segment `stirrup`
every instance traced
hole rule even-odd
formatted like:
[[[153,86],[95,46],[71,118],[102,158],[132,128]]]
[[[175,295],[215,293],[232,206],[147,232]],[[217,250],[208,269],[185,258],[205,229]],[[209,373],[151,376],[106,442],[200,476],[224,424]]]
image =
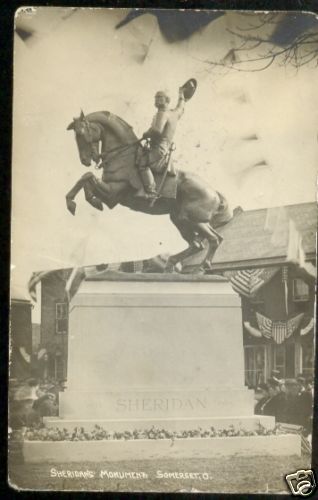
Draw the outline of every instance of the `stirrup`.
[[[159,196],[156,191],[152,191],[150,192],[146,192],[145,194],[146,198],[150,200],[154,200],[158,198]]]
[[[150,197],[148,197],[149,202],[149,206],[152,207],[153,207],[156,202],[160,197],[161,196],[157,193],[152,193],[151,192]]]

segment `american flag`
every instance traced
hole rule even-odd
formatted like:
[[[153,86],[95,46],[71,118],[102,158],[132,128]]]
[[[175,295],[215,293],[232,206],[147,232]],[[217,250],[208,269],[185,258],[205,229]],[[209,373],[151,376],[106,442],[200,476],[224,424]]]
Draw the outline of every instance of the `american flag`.
[[[268,318],[257,312],[256,311],[256,316],[259,329],[264,337],[269,339],[273,339],[277,344],[281,344],[294,333],[299,326],[302,319],[304,315],[304,313],[299,314],[296,316],[285,321],[273,321],[269,318]]]
[[[274,275],[278,272],[279,268],[277,267],[273,267],[269,268],[249,269],[238,271],[228,271],[224,273],[224,276],[229,279],[233,289],[235,291],[239,294],[245,296],[249,298],[256,294],[259,289],[265,284],[271,280]]]
[[[315,324],[314,318],[311,318],[309,322],[305,327],[300,330],[300,335],[303,336],[305,335],[313,329]]]
[[[285,338],[289,338],[288,331],[288,327],[285,321],[275,321],[277,322],[273,322],[272,329],[272,336],[274,340],[277,344],[281,344],[284,342]]]
[[[264,316],[257,312],[256,311],[257,322],[260,330],[262,334],[265,338],[271,339],[272,337],[272,325],[273,323],[271,319]]]
[[[288,266],[283,266],[282,271],[282,281],[284,289],[285,307],[286,315],[288,315]]]
[[[141,272],[150,273],[148,272],[163,273],[168,259],[168,254],[161,254],[149,259],[141,260],[102,264],[90,266],[75,267],[66,270],[67,277],[65,289],[66,296],[69,301],[74,296],[83,280],[87,277],[97,276],[100,273],[106,271],[134,273]],[[36,303],[37,299],[36,288],[43,278],[62,270],[52,270],[48,271],[40,271],[32,273],[31,277],[28,283],[28,290],[32,300]]]

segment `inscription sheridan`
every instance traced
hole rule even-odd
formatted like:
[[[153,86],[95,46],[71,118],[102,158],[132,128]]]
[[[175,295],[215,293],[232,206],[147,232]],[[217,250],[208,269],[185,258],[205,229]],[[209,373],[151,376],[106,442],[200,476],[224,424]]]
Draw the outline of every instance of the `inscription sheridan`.
[[[185,399],[177,398],[143,398],[125,399],[119,398],[116,402],[116,411],[121,413],[138,411],[147,412],[155,411],[164,412],[184,409],[189,410],[194,410],[202,408],[207,408],[207,403],[205,398],[189,398]]]

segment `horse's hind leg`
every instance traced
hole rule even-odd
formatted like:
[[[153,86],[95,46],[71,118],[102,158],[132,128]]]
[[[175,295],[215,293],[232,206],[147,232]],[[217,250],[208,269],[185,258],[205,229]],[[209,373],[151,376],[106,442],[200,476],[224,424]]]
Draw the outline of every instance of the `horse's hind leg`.
[[[216,231],[215,231],[209,223],[203,222],[197,222],[199,223],[195,223],[195,227],[197,228],[199,235],[207,238],[212,244],[216,244],[217,247],[223,240],[223,237]]]
[[[184,240],[189,244],[188,248],[180,252],[169,257],[166,268],[167,271],[173,271],[174,267],[184,259],[191,256],[196,254],[199,250],[198,246],[195,241],[195,235],[193,230],[189,224],[183,220],[180,219],[176,216],[170,214],[170,218],[174,225],[176,226]]]
[[[173,271],[175,266],[179,263],[182,263],[183,260],[189,257],[191,257],[198,253],[198,247],[193,243],[191,243],[188,248],[180,252],[169,257],[166,267],[166,271]]]
[[[208,240],[209,250],[206,259],[207,263],[211,262],[214,255],[218,247],[223,241],[223,237],[216,231],[212,227],[208,222],[199,222],[194,225],[195,229],[198,234],[200,238],[204,238]]]

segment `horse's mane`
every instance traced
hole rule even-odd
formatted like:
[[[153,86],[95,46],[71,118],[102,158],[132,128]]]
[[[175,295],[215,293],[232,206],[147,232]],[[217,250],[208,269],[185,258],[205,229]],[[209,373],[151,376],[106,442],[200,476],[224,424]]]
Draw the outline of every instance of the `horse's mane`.
[[[86,115],[86,119],[91,122],[96,122],[103,126],[111,129],[114,134],[118,136],[121,140],[129,142],[133,142],[137,140],[137,137],[134,132],[132,127],[125,121],[121,118],[114,114],[108,111],[98,111]]]

